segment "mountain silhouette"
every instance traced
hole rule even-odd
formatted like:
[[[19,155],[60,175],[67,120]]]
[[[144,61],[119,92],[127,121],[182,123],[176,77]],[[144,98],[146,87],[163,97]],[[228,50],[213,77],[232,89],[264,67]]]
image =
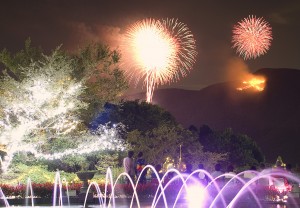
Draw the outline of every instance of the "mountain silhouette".
[[[222,130],[226,128],[232,128],[234,132],[239,133],[246,134],[253,138],[261,148],[266,157],[267,162],[275,163],[277,157],[281,156],[286,163],[290,163],[294,165],[300,164],[300,79],[300,70],[280,68],[276,69],[266,68],[255,71],[254,75],[263,75],[266,79],[265,89],[259,92],[251,88],[241,91],[236,89],[242,85],[241,81],[236,81],[220,83],[212,85],[197,91],[178,89],[167,89],[155,90],[153,98],[153,103],[162,107],[174,115],[178,122],[187,128],[191,125],[199,127],[205,124],[216,130]],[[135,94],[137,95],[128,96],[127,99],[144,99],[145,94]]]

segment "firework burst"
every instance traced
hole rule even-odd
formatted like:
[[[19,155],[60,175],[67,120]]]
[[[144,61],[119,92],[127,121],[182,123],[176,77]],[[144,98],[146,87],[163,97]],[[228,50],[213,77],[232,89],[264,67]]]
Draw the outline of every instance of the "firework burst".
[[[238,54],[244,57],[244,59],[249,59],[253,58],[254,59],[266,53],[270,47],[272,38],[272,29],[266,21],[262,18],[258,18],[255,16],[250,16],[247,18],[245,18],[240,22],[234,26],[233,31],[232,44],[233,42],[233,48],[236,48]]]
[[[185,24],[179,22],[173,19],[160,20],[149,19],[145,19],[134,24],[127,30],[121,49],[123,57],[122,62],[122,67],[129,78],[129,80],[133,80],[137,83],[142,79],[147,89],[147,102],[151,102],[154,89],[157,85],[161,85],[179,80],[180,76],[186,76],[187,72],[192,69],[192,66],[195,62],[196,53],[195,40]]]

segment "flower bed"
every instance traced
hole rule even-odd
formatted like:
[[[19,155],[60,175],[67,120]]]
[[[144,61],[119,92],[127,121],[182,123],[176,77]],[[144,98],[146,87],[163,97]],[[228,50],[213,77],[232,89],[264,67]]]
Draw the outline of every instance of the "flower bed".
[[[54,183],[41,183],[43,184],[36,183],[32,183],[33,196],[39,198],[52,198],[54,191]],[[0,184],[0,186],[4,194],[8,198],[12,197],[15,198],[25,198],[27,186],[23,184],[15,186],[4,184]],[[151,183],[145,184],[138,184],[137,189],[136,188],[139,198],[148,198],[152,196],[156,193],[159,184]],[[133,189],[131,185],[127,184],[118,184],[115,186],[114,197],[132,197],[133,193]],[[166,195],[173,195],[178,193],[180,186],[176,185],[172,185],[166,189],[165,192]],[[81,183],[76,183],[68,186],[68,190],[76,190],[77,195],[78,194],[82,185]],[[105,188],[105,184],[98,184],[101,191],[102,195],[104,195]],[[106,196],[111,196],[111,187],[109,184],[107,188]],[[95,195],[97,195],[96,189],[93,185],[91,188]],[[66,187],[64,184],[62,187],[63,191],[66,191]],[[30,191],[27,195],[31,195]]]
[[[36,197],[45,198],[49,198],[53,197],[54,189],[54,184],[52,183],[32,183],[33,196]],[[3,192],[6,197],[23,198],[25,198],[27,186],[23,184],[14,186],[5,184],[0,184],[0,186]],[[76,183],[78,184],[73,184],[68,187],[69,190],[75,190],[79,192],[81,185],[80,183]],[[66,189],[66,187],[64,184],[62,188],[65,192]],[[31,195],[30,190],[28,194],[29,195]]]
[[[33,196],[37,198],[53,198],[54,188],[54,183],[46,183],[40,184],[36,183],[32,183]],[[15,186],[4,184],[0,184],[0,186],[4,194],[8,198],[25,198],[27,186],[25,185],[19,185]],[[138,184],[136,190],[139,198],[153,198],[158,188],[158,183],[147,183],[145,184]],[[114,192],[114,198],[131,198],[134,193],[132,186],[129,184],[116,184]],[[259,197],[261,199],[269,199],[274,197],[279,194],[277,190],[272,189],[265,187],[255,186],[255,192]],[[173,183],[165,189],[164,192],[167,198],[172,198],[177,197],[178,194],[182,185],[181,183]],[[68,190],[75,190],[78,196],[78,194],[82,185],[81,183],[76,183],[68,185]],[[102,196],[104,196],[105,184],[101,183],[99,186]],[[108,198],[111,194],[111,187],[112,186],[108,185],[106,195]],[[96,189],[93,185],[91,188],[95,196],[100,194],[96,192]],[[62,188],[66,192],[66,187],[64,184]],[[240,190],[241,187],[235,187],[236,190]],[[210,190],[210,194],[214,195],[213,191]],[[28,195],[31,195],[29,191]]]

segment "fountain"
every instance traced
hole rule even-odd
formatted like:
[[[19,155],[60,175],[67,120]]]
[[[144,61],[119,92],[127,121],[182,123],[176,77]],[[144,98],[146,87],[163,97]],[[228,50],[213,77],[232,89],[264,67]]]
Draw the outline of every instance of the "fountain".
[[[94,200],[93,199],[93,195],[91,191],[90,193],[88,190],[89,183],[88,183],[94,176],[96,172],[97,171],[80,171],[76,173],[77,177],[84,183],[82,183],[82,187],[80,189],[79,197],[79,201],[84,202],[85,200],[90,201]]]
[[[236,175],[230,174],[224,174],[214,179],[211,176],[206,170],[196,170],[189,175],[184,174],[175,169],[171,169],[166,172],[161,179],[153,166],[147,165],[142,171],[150,169],[159,180],[155,180],[145,184],[139,184],[139,177],[136,183],[130,179],[128,174],[122,173],[113,181],[111,169],[107,170],[105,186],[101,186],[94,182],[87,184],[87,180],[93,177],[96,172],[82,173],[77,173],[81,180],[84,182],[81,188],[82,201],[78,201],[85,207],[88,205],[95,205],[103,208],[110,207],[115,207],[119,208],[128,207],[203,207],[207,208],[214,207],[274,207],[300,207],[300,202],[299,197],[292,197],[291,192],[291,185],[287,184],[285,180],[294,181],[294,186],[299,186],[300,178],[285,171],[275,171],[271,169],[267,169],[261,172],[256,172],[253,178],[247,180],[242,176],[249,171],[242,172]],[[57,171],[54,187],[53,202],[53,206],[57,206],[56,199],[59,206],[72,206],[68,203],[64,202],[62,192],[62,183],[58,172]],[[201,184],[197,177],[200,172],[206,174],[211,181],[206,185]],[[0,196],[7,208],[11,205],[6,198],[0,188]],[[32,206],[34,206],[33,199],[33,192],[30,180],[28,179],[27,188],[31,193]],[[125,177],[129,177],[129,184],[121,184],[120,181]],[[220,179],[225,176],[230,179],[220,183]],[[172,178],[168,178],[171,172],[174,174]],[[59,194],[55,191],[59,191]]]

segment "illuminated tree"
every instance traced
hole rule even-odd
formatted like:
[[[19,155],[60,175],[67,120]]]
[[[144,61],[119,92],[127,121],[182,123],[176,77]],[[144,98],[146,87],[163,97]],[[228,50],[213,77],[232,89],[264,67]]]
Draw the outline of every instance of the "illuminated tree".
[[[5,49],[0,53],[0,61],[6,67],[1,78],[0,89],[0,144],[5,145],[10,160],[14,152],[25,150],[35,149],[52,138],[60,137],[62,135],[79,134],[87,132],[87,127],[90,118],[102,108],[101,104],[107,101],[115,101],[117,97],[126,87],[126,82],[116,64],[118,60],[118,53],[115,51],[110,51],[108,47],[98,44],[89,45],[74,55],[68,55],[59,48],[53,51],[51,55],[46,55],[42,54],[42,50],[30,47],[30,39],[25,42],[25,49],[18,52],[13,56]],[[86,114],[89,116],[82,116]]]
[[[111,102],[113,103],[119,101],[122,94],[128,87],[127,82],[122,71],[119,69],[118,64],[120,57],[119,53],[115,50],[111,50],[108,46],[98,43],[94,43],[81,48],[75,53],[70,54],[65,52],[60,48],[56,50],[56,53],[63,57],[68,61],[71,68],[70,76],[77,82],[82,82],[85,86],[81,94],[80,99],[84,102],[89,104],[86,109],[82,110],[80,116],[84,121],[86,126],[103,108],[103,105],[107,102]],[[31,40],[27,39],[25,43],[25,48],[13,55],[8,50],[3,49],[0,54],[0,64],[4,64],[7,75],[19,82],[20,82],[26,77],[28,66],[33,63],[44,62],[46,57],[41,48],[36,48],[31,46]]]
[[[78,109],[86,108],[87,104],[79,99],[85,87],[81,81],[76,81],[71,75],[73,70],[72,63],[56,51],[50,56],[44,56],[44,60],[39,62],[33,62],[28,66],[18,69],[23,73],[22,79],[17,80],[6,74],[2,79],[0,85],[0,93],[1,97],[0,106],[0,143],[5,145],[9,153],[28,149],[28,144],[37,143],[41,142],[42,138],[46,139],[57,135],[69,133],[81,123],[78,113]]]

